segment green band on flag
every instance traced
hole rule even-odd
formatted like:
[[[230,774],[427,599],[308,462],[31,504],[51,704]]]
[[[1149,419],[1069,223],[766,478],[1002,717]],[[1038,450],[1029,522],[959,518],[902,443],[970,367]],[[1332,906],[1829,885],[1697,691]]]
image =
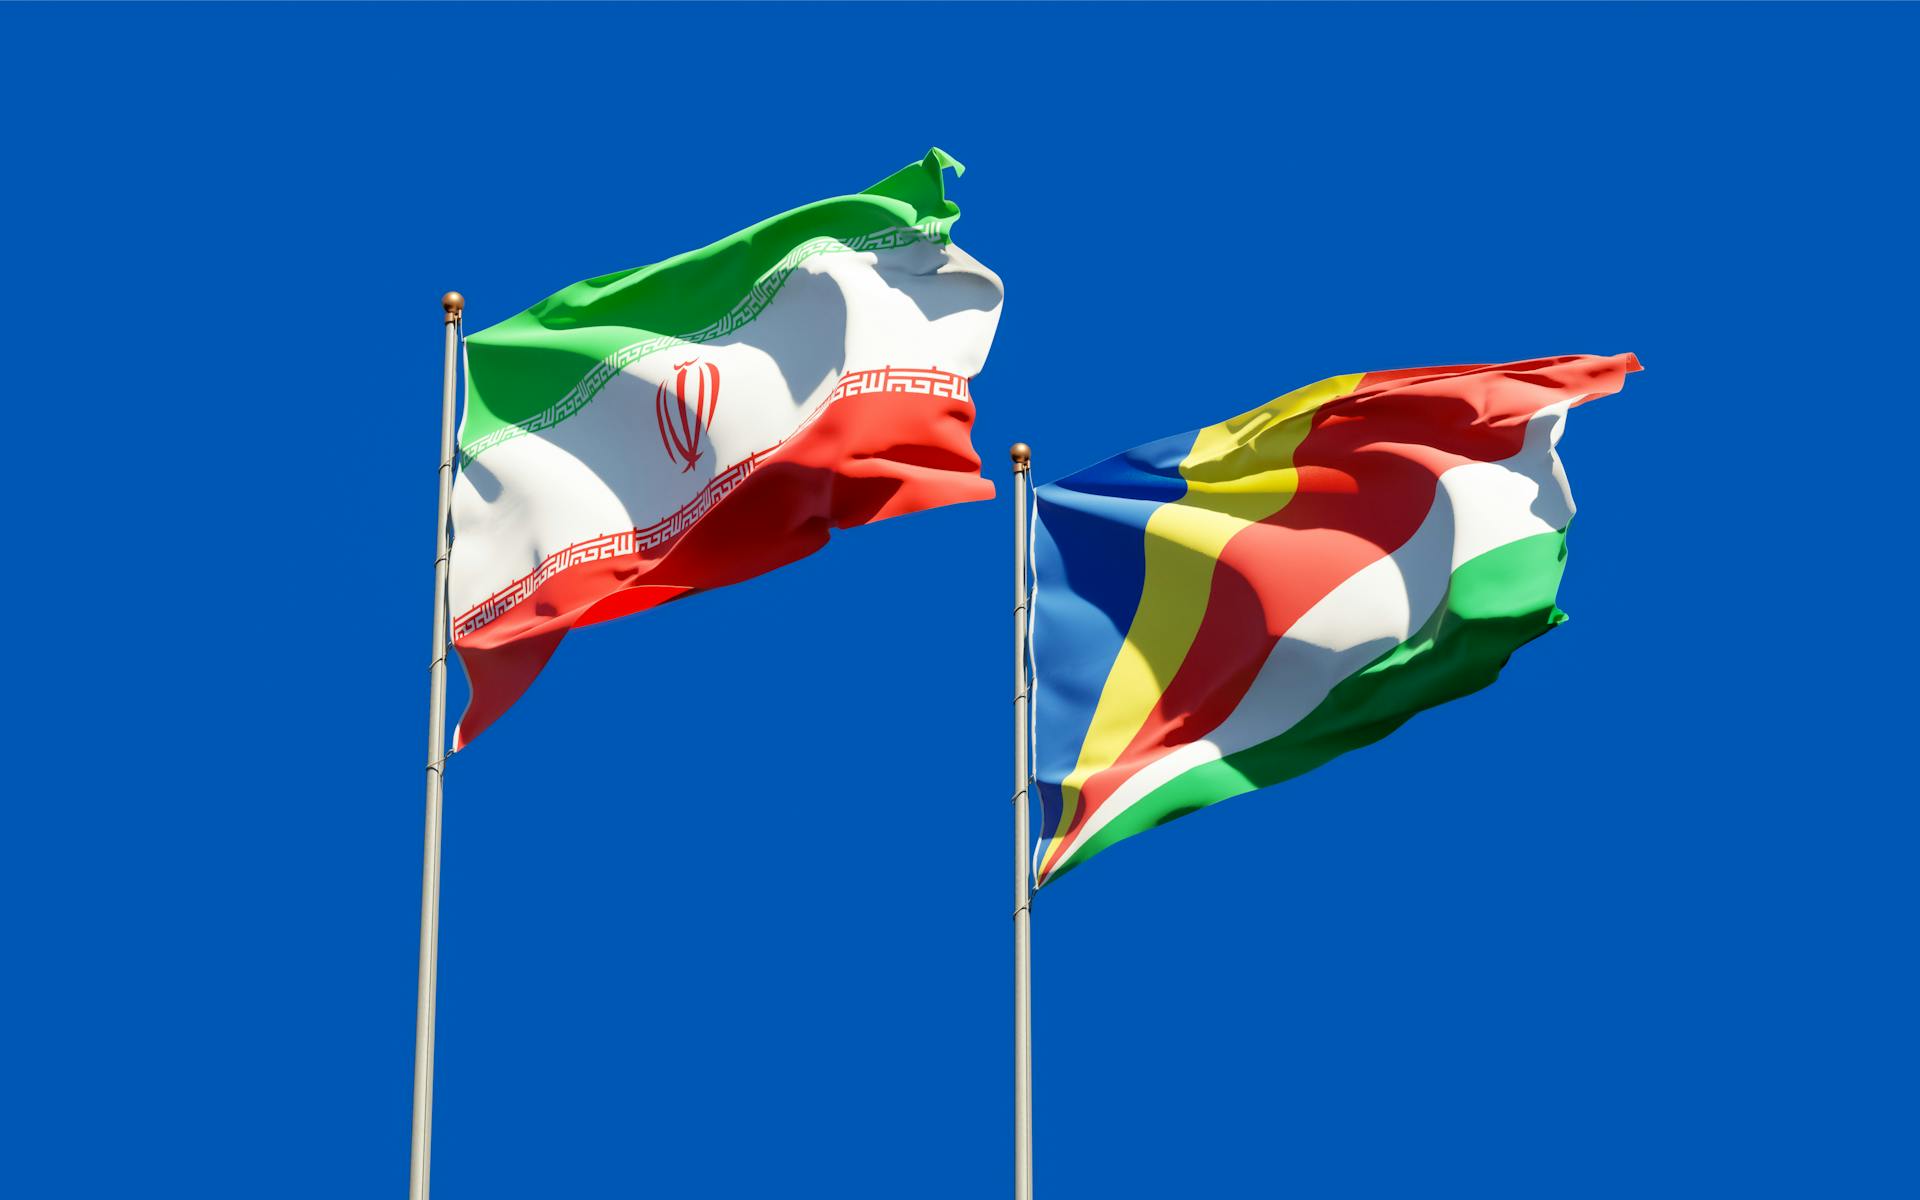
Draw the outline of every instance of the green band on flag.
[[[727,335],[759,316],[799,264],[821,253],[882,250],[922,240],[945,244],[959,209],[945,195],[943,170],[963,171],[961,164],[936,147],[927,156],[860,193],[812,203],[768,219],[710,245],[654,264],[577,282],[519,314],[466,338],[470,380],[486,379],[485,388],[471,381],[460,438],[463,466],[494,445],[524,433],[548,429],[580,411],[628,362],[676,343],[698,343]]]

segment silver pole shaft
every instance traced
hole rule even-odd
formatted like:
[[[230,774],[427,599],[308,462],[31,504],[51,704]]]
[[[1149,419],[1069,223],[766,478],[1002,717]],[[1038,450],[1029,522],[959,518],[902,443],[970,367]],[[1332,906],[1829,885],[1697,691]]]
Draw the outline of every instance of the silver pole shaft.
[[[1033,1136],[1030,931],[1029,750],[1029,707],[1031,686],[1027,668],[1028,655],[1029,541],[1028,532],[1030,448],[1022,442],[1013,445],[1016,556],[1015,631],[1016,692],[1014,700],[1015,732],[1015,887],[1014,932],[1015,954],[1015,1146],[1015,1200],[1031,1200],[1033,1193]]]
[[[463,299],[457,292],[442,297],[445,314],[445,355],[432,644],[422,892],[419,955],[409,1200],[427,1200],[429,1193],[444,766],[447,755],[445,721],[448,638],[447,585],[449,557],[450,509],[453,481],[455,434],[455,388]]]

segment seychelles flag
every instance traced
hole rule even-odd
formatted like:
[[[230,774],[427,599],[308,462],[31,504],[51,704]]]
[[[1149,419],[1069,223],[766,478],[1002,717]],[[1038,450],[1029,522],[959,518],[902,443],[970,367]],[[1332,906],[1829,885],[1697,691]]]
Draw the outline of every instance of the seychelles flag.
[[[831,530],[994,494],[971,444],[971,378],[985,362],[1002,306],[1001,280],[949,240],[958,209],[944,194],[944,169],[961,165],[938,150],[861,193],[807,205],[665,262],[584,281],[467,340],[468,394],[461,430],[449,591],[455,640],[473,695],[454,737],[458,749],[493,722],[527,689],[568,631],[763,573],[820,549]]]
[[[1638,361],[1623,354],[1343,375],[1313,384],[1225,422],[1129,451],[1037,490],[1033,635],[1036,770],[1044,813],[1034,872],[1042,885],[1121,839],[1229,797],[1286,780],[1390,733],[1415,713],[1490,684],[1513,651],[1565,619],[1555,603],[1574,506],[1554,448],[1571,407],[1618,390]]]

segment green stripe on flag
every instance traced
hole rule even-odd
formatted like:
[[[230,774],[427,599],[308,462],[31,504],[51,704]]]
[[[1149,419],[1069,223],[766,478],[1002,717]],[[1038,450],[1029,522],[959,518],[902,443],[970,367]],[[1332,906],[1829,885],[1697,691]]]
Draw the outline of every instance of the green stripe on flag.
[[[965,170],[958,162],[936,148],[924,158],[858,194],[816,202],[776,216],[705,247],[654,264],[575,283],[520,314],[466,338],[469,378],[468,407],[460,434],[463,464],[502,440],[552,427],[581,410],[618,371],[640,356],[671,345],[707,341],[737,330],[764,310],[799,263],[818,254],[846,250],[880,250],[922,239],[943,243],[960,210],[945,195],[943,169]]]

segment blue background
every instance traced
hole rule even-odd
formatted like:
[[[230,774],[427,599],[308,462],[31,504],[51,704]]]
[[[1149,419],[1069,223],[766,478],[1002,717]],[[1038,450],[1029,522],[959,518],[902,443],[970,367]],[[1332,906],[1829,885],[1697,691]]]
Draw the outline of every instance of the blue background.
[[[0,1189],[13,1196],[399,1196],[406,1180],[442,290],[463,289],[476,330],[579,278],[666,257],[792,205],[861,188],[938,144],[968,162],[958,240],[1008,282],[976,436],[1003,498],[851,532],[794,568],[572,638],[527,698],[450,769],[434,1174],[437,1196],[1003,1196],[1010,1168],[1009,524],[1003,447],[1028,439],[1043,479],[1340,371],[1631,349],[1648,370],[1572,419],[1563,450],[1580,504],[1560,631],[1520,653],[1502,682],[1285,788],[1233,801],[1112,850],[1037,902],[1038,1185],[1043,1197],[1912,1196],[1920,1183],[1909,613],[1916,275],[1911,7],[214,8],[0,10],[5,131],[9,763],[0,851],[4,992]]]

